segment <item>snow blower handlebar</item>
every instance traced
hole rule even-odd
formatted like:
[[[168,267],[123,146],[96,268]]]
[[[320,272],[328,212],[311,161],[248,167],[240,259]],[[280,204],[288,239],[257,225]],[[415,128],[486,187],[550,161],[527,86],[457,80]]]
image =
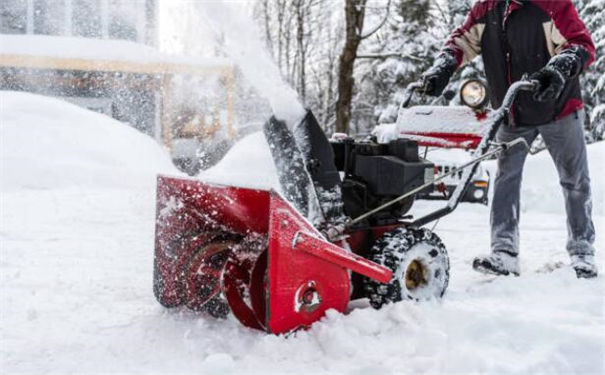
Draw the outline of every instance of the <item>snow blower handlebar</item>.
[[[399,111],[403,108],[407,108],[412,98],[414,93],[417,91],[421,91],[425,90],[426,86],[426,84],[424,80],[421,80],[411,83],[407,86],[405,91],[404,98],[401,102],[400,104]]]
[[[524,77],[519,81],[512,84],[507,92],[500,108],[497,109],[493,115],[491,123],[476,150],[474,151],[472,160],[446,174],[440,176],[434,180],[418,187],[362,215],[347,222],[345,227],[349,227],[411,196],[441,180],[449,176],[456,174],[462,170],[465,170],[461,182],[455,189],[445,207],[421,217],[413,222],[412,226],[419,227],[436,220],[452,212],[457,206],[471,182],[472,178],[476,171],[480,162],[498,153],[520,144],[528,148],[530,147],[523,138],[519,138],[507,143],[497,144],[493,150],[489,151],[490,146],[494,145],[492,141],[495,137],[497,131],[500,126],[508,116],[512,105],[517,95],[521,91],[533,91],[537,86],[537,81],[531,81]],[[402,107],[406,106],[415,90],[423,87],[422,82],[415,82],[407,87],[408,96],[402,103]]]
[[[402,108],[407,108],[409,105],[413,97],[414,93],[418,92],[423,95],[427,92],[428,88],[428,83],[425,77],[418,80],[409,84],[406,88],[404,94],[404,98],[400,104],[398,114]],[[445,94],[441,93],[443,94],[436,96],[435,100]]]

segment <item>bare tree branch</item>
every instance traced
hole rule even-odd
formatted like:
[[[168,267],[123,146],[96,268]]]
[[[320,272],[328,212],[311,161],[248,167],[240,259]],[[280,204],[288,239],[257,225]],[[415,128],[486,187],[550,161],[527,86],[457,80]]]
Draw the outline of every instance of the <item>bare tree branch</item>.
[[[421,57],[409,54],[400,53],[394,52],[386,52],[388,53],[369,54],[357,55],[356,57],[360,59],[385,59],[391,57],[396,57],[404,59],[408,59],[416,61],[424,61],[425,59]]]
[[[375,33],[384,26],[388,19],[390,11],[390,8],[391,0],[388,0],[385,10],[385,15],[381,22],[373,29],[369,32],[364,35],[361,35],[360,38],[361,40],[365,39],[369,37]]]

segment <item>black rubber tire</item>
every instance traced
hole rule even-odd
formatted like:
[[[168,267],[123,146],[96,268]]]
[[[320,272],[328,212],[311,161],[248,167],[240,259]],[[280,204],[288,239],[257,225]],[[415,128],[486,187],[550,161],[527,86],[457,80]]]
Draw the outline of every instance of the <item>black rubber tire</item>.
[[[364,293],[374,308],[379,308],[386,304],[406,300],[414,300],[419,301],[442,297],[447,289],[449,278],[449,259],[444,245],[437,235],[427,229],[410,229],[401,227],[384,234],[374,245],[370,250],[369,259],[377,263],[387,267],[393,271],[393,277],[387,285],[368,278],[364,278],[363,285]],[[413,272],[412,263],[417,260],[422,267],[422,285],[408,288],[406,284],[406,272]]]

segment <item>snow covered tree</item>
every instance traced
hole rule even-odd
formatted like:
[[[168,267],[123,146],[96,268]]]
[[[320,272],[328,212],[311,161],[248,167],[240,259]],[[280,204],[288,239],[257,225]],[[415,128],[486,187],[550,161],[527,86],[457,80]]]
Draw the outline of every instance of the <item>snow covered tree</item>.
[[[283,79],[296,89],[301,100],[305,106],[311,108],[322,125],[330,132],[333,126],[335,114],[334,110],[337,94],[338,55],[343,36],[341,4],[330,0],[258,0],[255,4],[253,16],[263,32],[266,45],[279,69]]]
[[[581,17],[590,31],[596,47],[596,60],[592,66],[584,73],[581,80],[584,100],[587,114],[586,135],[589,142],[594,141],[603,140],[605,135],[605,19],[602,12],[605,7],[605,0],[577,0],[576,4]]]
[[[399,0],[395,2],[386,26],[363,48],[358,57],[362,59],[359,71],[360,75],[359,85],[354,108],[354,120],[359,131],[366,131],[377,122],[392,122],[396,119],[398,106],[406,86],[411,82],[419,78],[420,74],[431,65],[434,58],[437,54],[442,43],[431,31],[434,24],[431,12],[431,1],[420,2],[416,0]]]

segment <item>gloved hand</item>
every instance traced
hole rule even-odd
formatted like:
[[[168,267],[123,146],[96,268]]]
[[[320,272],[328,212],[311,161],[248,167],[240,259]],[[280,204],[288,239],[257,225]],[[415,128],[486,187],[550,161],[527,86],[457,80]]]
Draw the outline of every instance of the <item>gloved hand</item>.
[[[442,52],[435,61],[433,66],[426,71],[422,76],[422,80],[424,81],[424,94],[432,96],[440,96],[448,83],[451,76],[455,71],[458,65],[455,57],[446,52]]]
[[[561,94],[564,88],[566,82],[563,74],[556,69],[547,65],[530,76],[530,80],[536,80],[539,82],[534,92],[533,99],[539,102],[544,102],[556,100]]]
[[[589,58],[586,56],[587,52],[581,47],[575,46],[565,50],[551,58],[547,65],[530,76],[530,79],[537,80],[539,84],[533,95],[536,101],[543,102],[555,100],[560,96],[564,89],[566,81],[578,75],[582,70],[585,60]]]

